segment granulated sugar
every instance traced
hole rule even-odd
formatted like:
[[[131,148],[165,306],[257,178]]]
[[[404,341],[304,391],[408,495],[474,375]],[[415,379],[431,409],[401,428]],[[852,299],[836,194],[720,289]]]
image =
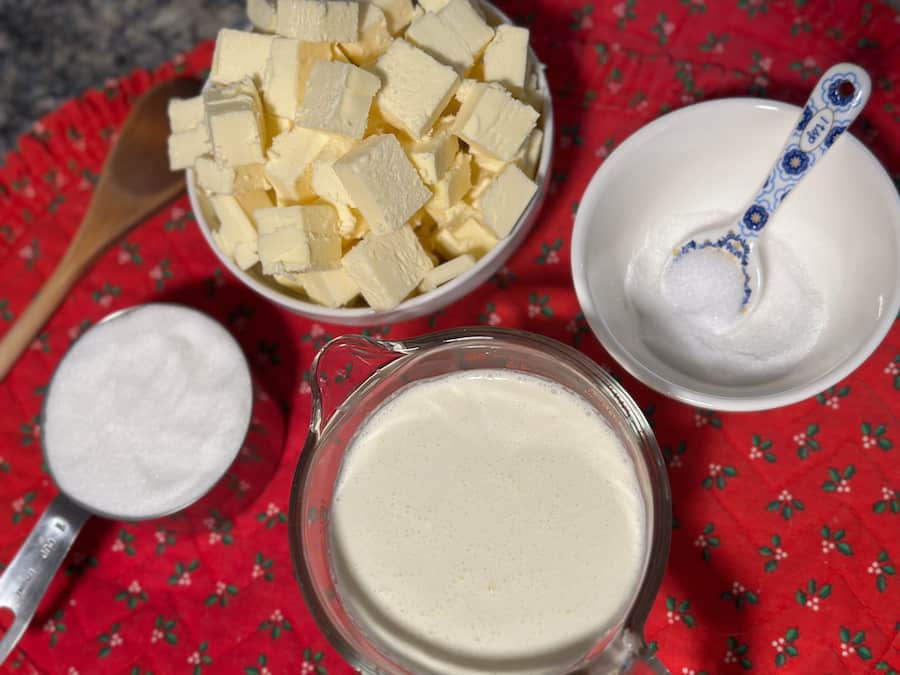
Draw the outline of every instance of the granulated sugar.
[[[627,297],[640,316],[641,336],[648,348],[673,367],[711,382],[726,384],[754,384],[782,375],[801,361],[814,347],[827,319],[823,300],[788,243],[768,233],[757,245],[754,255],[762,254],[763,282],[760,294],[748,314],[735,314],[735,321],[730,320],[728,307],[741,306],[736,296],[737,280],[716,258],[704,259],[694,252],[683,260],[698,256],[694,266],[680,270],[671,262],[673,249],[701,229],[728,222],[729,215],[723,212],[705,212],[680,216],[650,229],[643,246],[629,263],[625,287]],[[699,266],[709,262],[708,277],[710,288],[703,292],[696,282],[703,273]],[[673,296],[687,288],[695,289],[676,301]]]
[[[671,256],[660,280],[660,288],[663,298],[679,316],[696,325],[699,329],[719,333],[729,329],[739,319],[744,291],[744,275],[735,256],[716,248],[706,248],[694,251],[679,258]]]
[[[241,350],[221,325],[199,313],[173,305],[147,305],[90,329],[68,352],[54,375],[45,408],[44,446],[49,468],[60,489],[89,508],[122,518],[140,518],[169,512],[199,498],[219,479],[237,454],[249,424],[252,402],[252,385]]]

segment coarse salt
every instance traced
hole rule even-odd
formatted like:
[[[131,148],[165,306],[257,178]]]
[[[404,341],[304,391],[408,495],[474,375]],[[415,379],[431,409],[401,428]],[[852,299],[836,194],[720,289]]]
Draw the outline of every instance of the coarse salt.
[[[812,351],[826,323],[827,314],[823,298],[788,243],[769,232],[764,240],[757,242],[754,255],[762,255],[763,282],[759,296],[746,314],[739,313],[743,279],[741,269],[720,251],[696,251],[672,263],[673,249],[699,230],[728,221],[729,214],[717,211],[681,215],[650,229],[642,248],[634,255],[628,266],[625,287],[627,299],[639,315],[641,336],[646,346],[667,364],[684,372],[717,384],[746,385],[757,384],[785,374]]]

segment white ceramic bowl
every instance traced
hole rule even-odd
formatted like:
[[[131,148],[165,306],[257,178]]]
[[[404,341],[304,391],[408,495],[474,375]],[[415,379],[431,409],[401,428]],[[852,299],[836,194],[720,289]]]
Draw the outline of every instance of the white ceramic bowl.
[[[632,375],[664,395],[704,408],[739,411],[768,409],[800,401],[832,386],[857,368],[874,350],[888,332],[900,308],[900,202],[895,187],[877,160],[859,141],[847,134],[786,200],[768,228],[788,241],[826,302],[827,322],[813,350],[789,371],[766,381],[749,384],[717,384],[694,372],[683,372],[649,350],[640,338],[638,317],[625,292],[626,269],[650,228],[676,215],[717,209],[736,214],[749,199],[769,169],[799,113],[798,107],[774,101],[734,98],[696,104],[661,117],[636,132],[609,156],[591,180],[577,213],[572,246],[572,271],[578,299],[590,326],[607,351]]]
[[[541,155],[535,178],[538,188],[530,203],[509,235],[501,241],[471,269],[464,274],[432,291],[410,298],[391,310],[376,311],[366,307],[332,309],[309,301],[266,278],[255,267],[245,272],[220,251],[210,232],[210,224],[217,224],[217,219],[202,191],[196,187],[193,171],[188,169],[186,173],[188,196],[199,227],[211,249],[227,269],[247,286],[274,303],[293,312],[321,322],[358,326],[395,323],[430,314],[461,298],[478,287],[496,273],[522,243],[536,222],[548,188],[554,141],[554,120],[550,89],[544,71],[534,52],[530,47],[529,58],[538,77],[539,90],[545,100],[539,124],[544,133]],[[491,3],[481,0],[489,24],[512,23],[510,18]]]

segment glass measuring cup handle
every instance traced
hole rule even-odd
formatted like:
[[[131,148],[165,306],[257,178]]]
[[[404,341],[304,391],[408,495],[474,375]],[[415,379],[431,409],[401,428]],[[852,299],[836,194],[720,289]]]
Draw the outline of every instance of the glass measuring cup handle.
[[[309,382],[312,400],[310,431],[318,435],[331,416],[349,395],[372,374],[385,365],[416,350],[417,346],[397,341],[387,341],[361,335],[344,335],[331,340],[320,349],[312,364]]]
[[[88,512],[76,505],[61,493],[48,506],[13,559],[0,577],[0,608],[7,608],[12,611],[15,617],[13,622],[0,642],[0,663],[4,662],[19,640],[32,619],[41,599],[83,525],[90,516]]]
[[[607,645],[599,656],[587,666],[577,671],[572,675],[609,675],[613,673],[632,675],[670,675],[670,672],[651,651],[641,633],[625,628]]]

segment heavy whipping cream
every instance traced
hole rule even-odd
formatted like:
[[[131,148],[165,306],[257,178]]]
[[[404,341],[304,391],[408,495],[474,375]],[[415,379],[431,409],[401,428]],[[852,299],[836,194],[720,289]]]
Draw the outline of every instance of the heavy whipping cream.
[[[366,421],[352,440],[338,479],[331,515],[332,564],[340,597],[358,626],[416,673],[561,672],[584,655],[625,610],[640,583],[645,554],[645,512],[635,470],[627,452],[597,410],[566,388],[540,378],[499,370],[472,370],[423,381],[401,390]]]

